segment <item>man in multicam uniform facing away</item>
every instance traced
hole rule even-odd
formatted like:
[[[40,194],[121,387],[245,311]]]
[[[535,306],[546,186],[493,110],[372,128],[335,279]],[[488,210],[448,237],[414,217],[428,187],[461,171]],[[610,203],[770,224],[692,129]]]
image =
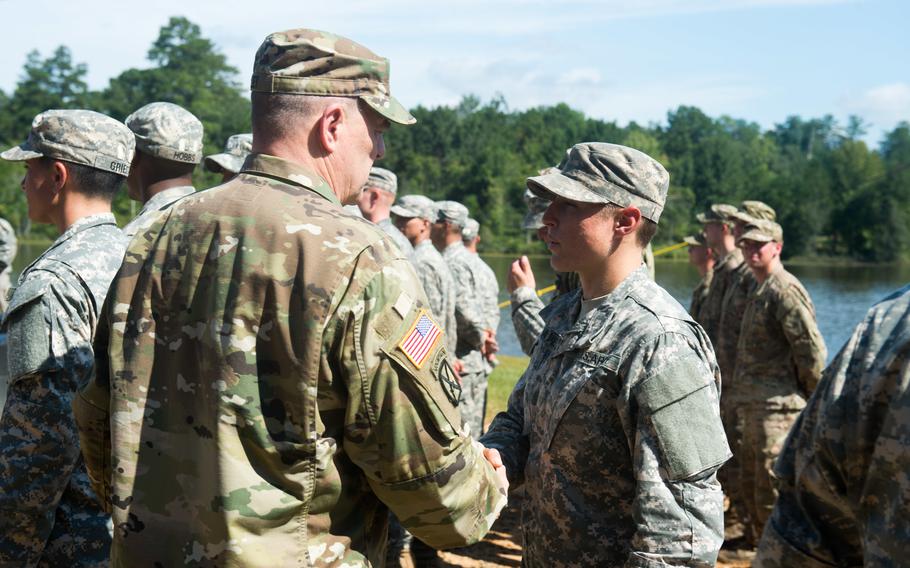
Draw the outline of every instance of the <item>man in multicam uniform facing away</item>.
[[[0,154],[4,160],[24,161],[28,170],[22,182],[31,221],[55,225],[62,235],[20,274],[2,330],[8,334],[9,393],[0,423],[0,566],[107,566],[110,547],[109,517],[97,502],[82,457],[71,404],[78,390],[88,382],[94,363],[92,342],[108,288],[123,259],[126,241],[111,212],[111,202],[126,177],[134,150],[134,136],[123,124],[107,116],[87,110],[49,110],[35,117],[27,142]]]
[[[522,523],[525,567],[595,566],[713,566],[723,538],[723,497],[714,473],[730,456],[719,414],[719,372],[706,334],[674,299],[651,279],[642,262],[642,250],[654,234],[665,200],[670,176],[658,162],[634,149],[606,143],[584,143],[573,146],[560,172],[529,178],[528,187],[552,201],[543,217],[553,270],[579,273],[582,289],[559,299],[544,309],[545,328],[526,371],[511,394],[507,410],[496,417],[481,442],[499,450],[511,481],[526,487]]]
[[[226,142],[225,147],[223,152],[206,156],[204,160],[204,166],[206,170],[215,173],[220,173],[222,176],[222,182],[227,182],[239,173],[246,158],[251,151],[252,145],[252,134],[249,133],[231,135]]]
[[[375,226],[343,212],[339,203],[356,199],[374,161],[384,155],[383,133],[391,121],[408,125],[415,119],[389,94],[388,61],[349,39],[320,31],[299,29],[269,35],[256,53],[252,81],[253,152],[233,181],[183,199],[149,230],[155,240],[134,240],[104,310],[97,346],[108,346],[110,357],[98,362],[96,375],[75,406],[93,485],[113,512],[115,531],[111,557],[114,565],[370,566],[383,563],[389,507],[415,536],[438,548],[466,545],[483,537],[505,503],[504,484],[475,441],[463,434],[456,404],[459,394],[441,330],[426,316],[427,302],[414,271],[397,246]]]
[[[195,166],[202,160],[203,138],[203,125],[192,113],[175,104],[164,102],[156,102],[145,105],[127,117],[124,124],[136,135],[136,150],[127,183],[130,198],[144,204],[135,218],[122,229],[128,239],[149,227],[161,213],[169,208],[177,201],[196,191],[192,185],[192,176]]]

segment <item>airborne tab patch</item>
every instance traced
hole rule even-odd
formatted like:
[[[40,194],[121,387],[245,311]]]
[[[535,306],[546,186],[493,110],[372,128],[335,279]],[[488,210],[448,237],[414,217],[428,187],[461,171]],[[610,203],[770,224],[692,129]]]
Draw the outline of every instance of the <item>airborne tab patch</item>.
[[[416,319],[400,343],[398,347],[418,369],[424,364],[441,336],[442,332],[438,325],[428,316],[426,310],[421,310]]]

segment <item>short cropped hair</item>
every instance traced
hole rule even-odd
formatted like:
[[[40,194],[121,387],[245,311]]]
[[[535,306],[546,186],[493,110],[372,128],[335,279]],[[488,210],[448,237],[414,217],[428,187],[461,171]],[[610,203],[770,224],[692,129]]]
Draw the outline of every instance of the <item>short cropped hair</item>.
[[[65,165],[69,180],[77,192],[93,199],[101,199],[111,204],[113,200],[126,178],[118,174],[88,166],[45,156],[41,158],[44,167],[51,167],[54,161],[59,161]]]
[[[282,93],[267,93],[254,91],[251,95],[251,119],[254,139],[272,138],[271,139],[281,138],[299,130],[300,122],[310,118],[330,104],[335,103],[341,103],[355,108],[358,100],[352,97],[341,97],[306,95]]]

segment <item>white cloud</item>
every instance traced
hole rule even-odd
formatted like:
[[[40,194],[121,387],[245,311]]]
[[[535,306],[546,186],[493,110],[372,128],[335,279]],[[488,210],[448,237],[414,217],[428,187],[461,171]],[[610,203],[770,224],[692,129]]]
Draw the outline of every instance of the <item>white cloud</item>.
[[[888,130],[901,121],[910,120],[910,84],[902,82],[896,82],[870,88],[858,94],[844,97],[841,102],[842,107],[845,112],[858,115],[863,117],[875,126],[884,130]]]

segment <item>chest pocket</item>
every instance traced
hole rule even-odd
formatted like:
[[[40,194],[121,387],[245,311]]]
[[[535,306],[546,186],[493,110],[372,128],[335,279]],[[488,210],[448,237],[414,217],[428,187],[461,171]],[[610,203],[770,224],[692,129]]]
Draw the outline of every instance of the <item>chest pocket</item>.
[[[619,392],[619,382],[618,371],[620,360],[619,354],[615,353],[610,354],[591,351],[565,353],[563,364],[548,393],[553,399],[552,412],[548,418],[544,435],[543,447],[549,449],[556,432],[567,411],[576,399],[581,390],[589,385],[601,391],[598,402],[605,404],[612,404]]]

